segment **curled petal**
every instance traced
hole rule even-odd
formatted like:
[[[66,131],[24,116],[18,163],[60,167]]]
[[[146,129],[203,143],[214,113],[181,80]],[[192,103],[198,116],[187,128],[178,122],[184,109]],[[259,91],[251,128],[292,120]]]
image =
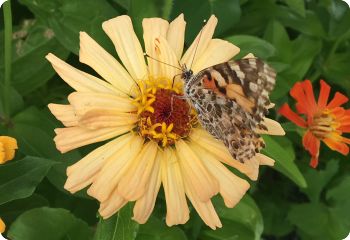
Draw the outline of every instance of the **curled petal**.
[[[296,124],[297,125],[301,127],[307,128],[307,124],[305,120],[293,111],[291,109],[288,104],[284,104],[279,110],[278,112],[289,120]]]
[[[128,201],[119,195],[118,191],[116,190],[115,190],[108,199],[100,204],[99,212],[103,219],[106,219],[110,217],[121,209]]]
[[[48,107],[53,115],[67,127],[76,126],[78,125],[78,118],[75,113],[73,107],[70,105],[53,104],[49,104]]]
[[[318,100],[318,106],[323,109],[324,108],[326,107],[328,100],[330,92],[330,86],[323,80],[321,80],[320,83],[320,92]]]
[[[191,179],[187,179],[186,175],[184,178],[185,182],[185,188],[186,194],[189,199],[201,218],[210,228],[214,230],[218,227],[219,228],[223,227],[222,226],[221,222],[215,210],[211,201],[210,200],[206,201],[201,201],[201,200],[196,194],[196,190],[194,189],[192,184],[190,184]]]
[[[136,106],[132,104],[132,100],[129,98],[110,94],[92,93],[87,93],[75,92],[68,95],[68,100],[73,107],[75,112],[79,116],[81,116],[92,110],[101,110],[109,111],[109,110],[117,112],[135,112],[137,108]]]
[[[230,208],[234,207],[240,200],[244,195],[250,186],[248,182],[236,176],[230,171],[211,154],[204,149],[193,143],[189,145],[195,150],[195,151],[212,174],[218,181],[220,186],[220,193],[224,200],[226,206]]]
[[[104,81],[100,79],[89,74],[79,70],[66,63],[57,57],[53,54],[49,53],[46,58],[52,65],[55,70],[62,79],[69,85],[77,91],[82,92],[111,93],[109,94],[121,93],[120,91],[111,85]]]
[[[181,169],[182,174],[184,178],[188,178],[188,184],[190,184],[192,190],[197,197],[203,202],[207,202],[213,196],[219,192],[219,186],[217,180],[213,177],[203,163],[186,143],[182,140],[178,140],[175,145],[177,150],[176,152],[180,163]]]
[[[62,153],[64,153],[82,146],[102,141],[107,140],[127,132],[131,130],[135,126],[131,125],[124,125],[124,126],[109,128],[95,129],[93,130],[80,127],[59,128],[55,128],[56,136],[54,139],[57,149]]]
[[[133,161],[140,152],[142,148],[144,141],[139,135],[130,134],[131,136],[130,140],[126,142],[120,147],[115,150],[113,154],[109,155],[107,160],[100,171],[96,176],[91,186],[87,191],[90,196],[92,196],[102,202],[109,198],[110,195],[118,185],[120,181],[127,171]]]
[[[162,181],[164,189],[167,209],[166,220],[167,225],[171,226],[179,224],[183,224],[187,222],[189,218],[189,211],[188,206],[186,200],[183,179],[179,162],[173,149],[167,147],[164,151],[164,158],[162,161],[161,169],[162,175]]]
[[[195,142],[208,151],[213,154],[222,162],[226,164],[235,168],[241,172],[247,175],[251,180],[256,180],[258,176],[259,162],[255,159],[247,161],[244,163],[242,163],[232,157],[228,150],[223,143],[215,139],[206,131],[202,129],[196,128],[192,130],[190,137],[191,141]]]
[[[343,137],[339,136],[335,137],[332,137],[323,139],[323,142],[331,149],[340,153],[344,155],[348,155],[349,151],[349,148],[347,144],[343,142],[342,143]],[[350,145],[350,142],[349,143]]]
[[[161,69],[163,64],[151,58],[159,59],[159,55],[164,54],[160,52],[160,49],[156,46],[157,40],[161,37],[165,39],[169,25],[169,24],[166,20],[159,18],[146,18],[142,20],[143,32],[143,36],[145,44],[146,53],[152,57],[147,59],[148,63],[149,74],[153,77],[158,77],[162,76],[161,73]]]
[[[131,143],[133,136],[132,134],[126,134],[114,140],[107,143],[91,152],[79,161],[73,165],[67,168],[67,175],[68,177],[66,182],[64,188],[72,193],[76,192],[91,184],[97,174],[105,165],[110,157],[124,147],[127,143]]]
[[[117,127],[127,125],[134,124],[138,121],[138,117],[136,113],[122,113],[118,111],[114,110],[108,110],[94,109],[85,113],[79,120],[79,124],[80,124],[85,127],[91,129],[95,129],[109,127]]]
[[[106,21],[102,24],[102,28],[111,39],[114,44],[119,57],[130,74],[134,81],[128,82],[126,83],[130,86],[135,84],[135,80],[145,79],[148,75],[147,72],[147,68],[144,57],[141,45],[134,31],[130,17],[126,15],[123,15]]]
[[[200,57],[196,57],[196,60],[197,59],[193,65],[192,70],[195,72],[197,72],[211,66],[225,62],[229,61],[232,58],[239,53],[240,49],[238,47],[231,43],[227,41],[219,39],[211,39],[207,47],[201,55]]]
[[[118,192],[126,199],[130,201],[134,201],[140,198],[146,191],[147,184],[149,183],[150,178],[153,168],[155,161],[158,146],[155,142],[151,141],[146,143],[139,154],[132,162],[128,170],[123,177],[119,183],[118,188]]]
[[[337,91],[334,97],[327,106],[327,108],[333,108],[338,107],[344,104],[344,103],[348,102],[348,98],[344,95],[338,92]]]
[[[194,66],[198,58],[199,59],[206,49],[208,45],[211,40],[218,21],[216,17],[213,14],[209,19],[207,23],[202,29],[201,31],[191,45],[187,50],[181,60],[181,63],[186,65],[189,69],[190,67],[191,69],[192,61]]]
[[[264,118],[263,120],[263,124],[267,127],[267,130],[256,129],[255,131],[259,134],[277,135],[283,136],[284,134],[285,136],[285,132],[281,125],[278,122],[268,118]]]
[[[121,92],[128,95],[130,94],[130,89],[134,83],[132,79],[129,74],[116,59],[105,50],[94,40],[85,32],[80,32],[80,49],[79,56],[80,62],[84,63],[88,65],[94,69],[97,73]]]
[[[309,152],[312,157],[312,161],[310,163],[311,166],[315,168],[317,167],[319,154],[320,144],[320,140],[319,140],[313,135],[311,131],[307,131],[303,138],[303,145],[308,152]]]
[[[161,182],[161,178],[160,165],[162,160],[163,162],[162,152],[158,151],[153,168],[147,189],[143,196],[136,201],[133,211],[134,214],[133,219],[138,222],[138,223],[143,224],[147,221],[151,214],[154,208],[157,196],[160,188]]]
[[[168,29],[167,36],[166,38],[170,46],[173,50],[178,60],[180,59],[183,52],[185,35],[185,31],[186,23],[184,20],[184,14],[181,14],[171,22]]]

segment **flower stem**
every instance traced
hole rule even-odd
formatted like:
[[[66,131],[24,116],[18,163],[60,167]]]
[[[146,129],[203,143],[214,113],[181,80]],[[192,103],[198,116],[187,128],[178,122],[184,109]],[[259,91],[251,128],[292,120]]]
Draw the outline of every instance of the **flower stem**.
[[[6,117],[10,117],[10,88],[12,65],[12,18],[11,5],[10,0],[8,0],[3,4],[4,20],[4,72],[3,95],[3,101],[4,113]]]

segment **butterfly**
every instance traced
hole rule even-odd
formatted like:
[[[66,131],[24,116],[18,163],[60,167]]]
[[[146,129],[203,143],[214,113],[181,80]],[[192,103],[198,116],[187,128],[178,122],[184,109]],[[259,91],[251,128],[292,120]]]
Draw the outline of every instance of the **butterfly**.
[[[263,139],[256,133],[256,129],[267,130],[263,120],[264,116],[268,114],[268,109],[271,104],[268,96],[273,89],[275,84],[276,73],[270,66],[259,59],[255,58],[247,58],[236,61],[232,60],[227,62],[215,65],[202,70],[196,74],[185,66],[182,67],[182,77],[184,81],[184,94],[198,113],[198,118],[202,126],[213,136],[225,144],[234,159],[243,162],[250,159],[265,146]]]

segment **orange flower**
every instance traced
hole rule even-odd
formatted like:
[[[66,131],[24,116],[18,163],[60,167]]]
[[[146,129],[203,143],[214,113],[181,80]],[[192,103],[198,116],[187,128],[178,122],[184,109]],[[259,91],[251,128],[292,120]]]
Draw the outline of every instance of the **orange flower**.
[[[0,164],[4,164],[4,163],[13,159],[15,155],[15,150],[18,148],[16,139],[6,136],[0,136]]]
[[[317,168],[319,154],[320,142],[323,141],[328,147],[346,156],[349,152],[350,139],[342,136],[343,133],[350,133],[350,110],[346,110],[340,106],[349,101],[345,95],[337,92],[332,100],[328,104],[328,100],[330,92],[330,86],[325,81],[321,80],[320,83],[321,86],[318,101],[316,102],[311,82],[308,79],[303,82],[299,82],[294,85],[289,94],[297,101],[296,106],[297,112],[306,116],[306,120],[293,111],[288,104],[285,104],[280,108],[279,113],[297,125],[307,129],[307,130],[303,138],[303,144],[305,148],[311,155],[311,160],[310,164],[313,168]]]

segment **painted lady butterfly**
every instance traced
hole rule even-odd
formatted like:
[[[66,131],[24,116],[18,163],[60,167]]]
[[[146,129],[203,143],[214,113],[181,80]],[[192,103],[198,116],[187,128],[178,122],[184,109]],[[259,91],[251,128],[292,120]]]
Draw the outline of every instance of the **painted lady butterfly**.
[[[197,111],[199,120],[204,128],[217,139],[222,141],[229,150],[234,159],[243,162],[251,158],[265,146],[263,139],[254,131],[257,129],[267,130],[263,120],[265,115],[268,114],[268,109],[270,104],[269,95],[275,84],[275,79],[276,75],[273,69],[261,60],[254,58],[250,58],[237,61],[233,60],[207,68],[194,75],[192,71],[184,66],[182,76],[185,82],[184,89],[185,97],[189,99],[192,104]]]

